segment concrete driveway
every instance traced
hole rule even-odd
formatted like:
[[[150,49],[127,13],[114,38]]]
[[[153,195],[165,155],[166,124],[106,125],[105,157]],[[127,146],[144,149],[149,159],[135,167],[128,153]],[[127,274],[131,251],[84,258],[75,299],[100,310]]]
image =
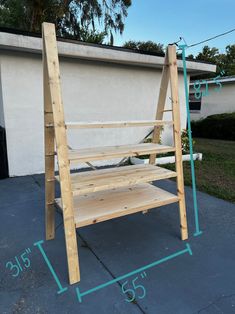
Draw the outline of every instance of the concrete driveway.
[[[179,237],[178,205],[174,204],[156,209],[145,215],[140,213],[82,228],[77,230],[81,272],[81,283],[69,287],[68,280],[63,226],[61,214],[56,212],[56,240],[44,242],[42,246],[62,286],[69,289],[58,295],[59,288],[38,248],[32,244],[44,238],[44,175],[29,176],[0,180],[0,313],[54,313],[107,314],[117,313],[126,314],[138,313],[161,314],[185,314],[198,313],[202,314],[235,313],[235,205],[198,191],[198,206],[200,210],[200,223],[203,234],[197,237],[192,236],[195,230],[192,194],[191,188],[186,188],[186,196],[190,238],[189,242],[193,255],[183,253],[122,280],[114,281],[119,277],[140,268],[185,250],[187,242],[182,242]],[[79,287],[81,293],[111,281],[114,283],[82,296],[82,302],[79,302],[75,288]],[[127,295],[122,292],[122,286],[133,291],[133,282],[136,278],[135,302],[126,302]],[[166,180],[156,184],[172,192],[176,189],[174,181]],[[20,256],[26,252],[22,257],[30,259],[24,265]],[[18,260],[22,269],[13,266]]]

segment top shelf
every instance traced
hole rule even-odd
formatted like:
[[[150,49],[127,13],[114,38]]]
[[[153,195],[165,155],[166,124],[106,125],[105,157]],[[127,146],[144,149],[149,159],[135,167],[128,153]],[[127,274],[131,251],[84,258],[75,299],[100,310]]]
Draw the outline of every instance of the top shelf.
[[[69,129],[74,129],[95,128],[114,128],[133,127],[140,127],[155,126],[160,125],[158,126],[165,125],[173,125],[173,121],[153,120],[134,120],[132,121],[100,121],[80,122],[67,122],[66,124],[66,128]]]

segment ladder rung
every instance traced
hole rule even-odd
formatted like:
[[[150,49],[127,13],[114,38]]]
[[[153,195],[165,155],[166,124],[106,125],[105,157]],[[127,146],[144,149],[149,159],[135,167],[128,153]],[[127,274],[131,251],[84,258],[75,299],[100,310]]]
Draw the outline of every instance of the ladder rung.
[[[65,126],[69,129],[82,128],[113,128],[132,127],[142,127],[146,126],[167,125],[172,125],[174,121],[154,120],[136,120],[138,121],[132,120],[134,121],[103,121],[79,122],[67,122]]]
[[[55,178],[51,179],[47,179],[46,182],[54,182],[55,180]]]
[[[172,112],[174,110],[170,109],[166,109],[168,110],[163,110],[160,112]]]
[[[54,126],[54,124],[52,123],[48,123],[44,126],[48,128],[53,128]]]
[[[55,204],[54,200],[53,202],[46,202],[46,205],[55,205]]]

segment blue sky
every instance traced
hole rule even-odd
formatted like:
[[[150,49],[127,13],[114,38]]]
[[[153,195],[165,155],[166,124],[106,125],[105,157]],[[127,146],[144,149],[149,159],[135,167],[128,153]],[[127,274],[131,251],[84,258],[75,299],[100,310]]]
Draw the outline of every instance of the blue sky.
[[[127,18],[125,22],[125,29],[123,35],[115,36],[115,45],[120,46],[126,41],[131,40],[150,40],[162,43],[165,45],[177,41],[180,35],[184,37],[188,45],[208,38],[235,28],[235,0],[204,0],[188,1],[184,0],[176,1],[171,1],[167,0],[163,1],[155,0],[132,0],[132,5],[129,9]],[[219,48],[220,52],[224,52],[226,45],[231,44],[235,44],[235,32],[211,41],[206,44]],[[188,49],[188,54],[192,53],[195,54],[200,52],[204,44]]]

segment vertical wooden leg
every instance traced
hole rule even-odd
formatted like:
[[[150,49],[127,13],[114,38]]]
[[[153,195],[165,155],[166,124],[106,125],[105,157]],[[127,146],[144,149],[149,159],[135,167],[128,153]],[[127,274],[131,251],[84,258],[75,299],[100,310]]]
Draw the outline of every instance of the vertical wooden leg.
[[[73,217],[70,220],[70,218],[63,215],[64,219],[65,243],[66,242],[67,261],[68,265],[69,279],[70,284],[72,284],[76,283],[80,281],[80,275],[79,262],[78,251],[76,234],[76,230]],[[72,226],[73,223],[73,228]]]
[[[46,240],[51,240],[55,238],[55,208],[54,204],[46,204],[46,236]]]
[[[181,148],[180,151],[176,151],[175,153],[176,165],[177,179],[176,177],[177,187],[177,192],[179,200],[179,213],[180,221],[181,239],[184,240],[188,239],[188,229],[187,225],[186,208],[185,198],[184,181],[183,170],[182,157]],[[175,136],[177,139],[175,137],[175,143],[176,141],[178,146],[180,142],[180,148],[181,146],[181,134],[180,130],[176,130],[175,127],[173,128]]]
[[[174,126],[173,127],[174,132],[175,154],[176,161],[177,183],[177,189],[179,200],[179,212],[180,216],[181,236],[182,240],[186,240],[188,237],[188,233],[186,211],[184,185],[183,169],[182,160],[181,134],[180,114],[178,92],[178,75],[176,53],[176,49],[173,45],[168,47],[168,55],[169,61],[170,79],[171,91],[172,105]]]
[[[47,70],[47,66],[45,60],[45,56],[43,56],[43,65],[44,87],[44,139],[45,161],[45,211],[46,223],[45,221],[46,227],[46,240],[54,239],[55,235],[55,208],[54,204],[55,196],[55,155],[54,157],[55,149],[54,129],[53,124],[53,117],[52,106],[50,96],[49,86],[49,82]],[[49,128],[48,125],[52,125]]]
[[[55,139],[57,151],[58,164],[60,180],[61,195],[61,199],[63,207],[63,214],[65,237],[68,266],[70,284],[76,283],[80,281],[80,275],[78,257],[78,253],[75,224],[74,220],[73,199],[72,188],[70,174],[70,166],[68,156],[67,137],[64,119],[64,114],[61,91],[60,80],[59,63],[56,39],[55,28],[54,24],[44,23],[42,30],[43,36],[44,66],[46,78],[44,81],[45,83],[45,88],[48,88],[49,93],[45,93],[49,98],[48,104],[51,105],[53,121]],[[46,124],[44,128],[48,128]]]
[[[179,191],[179,189],[178,188],[179,205],[179,209],[180,221],[181,235],[181,239],[183,240],[187,240],[188,238],[188,229],[187,224],[186,211],[185,198],[184,191]]]
[[[55,208],[54,204],[55,194],[54,163],[54,156],[46,156],[45,159],[45,210],[45,214],[46,220],[45,225],[46,223],[46,240],[49,240],[54,239],[55,235]]]

